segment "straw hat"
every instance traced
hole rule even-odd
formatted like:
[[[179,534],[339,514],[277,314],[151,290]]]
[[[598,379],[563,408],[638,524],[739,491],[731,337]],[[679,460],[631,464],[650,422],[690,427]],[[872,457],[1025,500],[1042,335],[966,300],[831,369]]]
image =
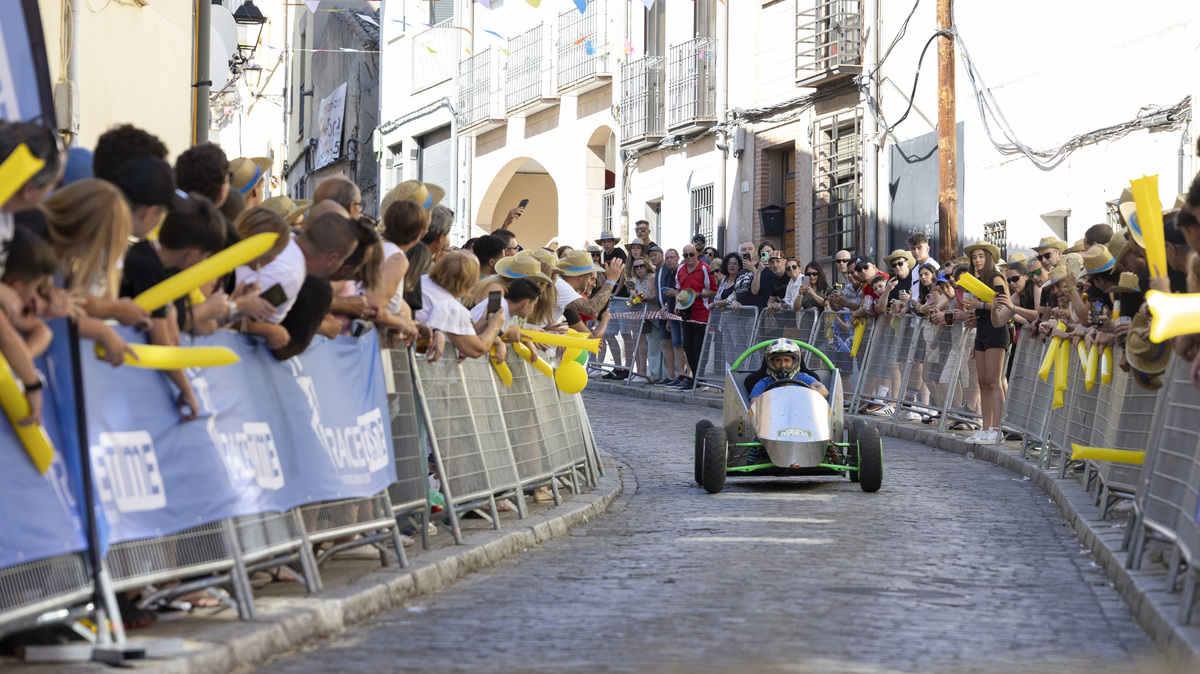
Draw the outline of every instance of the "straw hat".
[[[1129,242],[1127,237],[1124,232],[1115,232],[1106,246],[1113,257],[1119,263],[1124,255],[1129,251]]]
[[[990,253],[994,262],[1002,260],[999,248],[992,244],[985,241],[980,241],[965,247],[964,252],[968,260],[974,250],[984,250]]]
[[[649,249],[649,244],[643,242],[635,238],[625,245],[625,248],[631,252],[633,246],[637,246],[641,248],[645,252]]]
[[[522,278],[529,278],[536,281],[550,283],[551,279],[542,272],[542,265],[534,256],[519,256],[503,257],[495,263],[495,272],[502,277],[513,279]]]
[[[261,205],[279,215],[290,223],[296,217],[307,210],[312,204],[312,200],[304,199],[294,200],[287,196],[282,195],[266,199]]]
[[[1042,288],[1047,288],[1066,277],[1067,267],[1061,264],[1056,266],[1047,274],[1047,278],[1043,281]]]
[[[588,244],[585,249],[588,253],[602,253],[603,249],[599,246],[594,244]]]
[[[239,157],[229,162],[230,188],[237,190],[240,194],[244,195],[251,191],[270,170],[272,165],[271,159],[264,157],[255,157],[251,158]]]
[[[1024,263],[1029,259],[1026,255],[1022,253],[1015,253],[1010,255],[1009,259],[1005,262],[997,266],[1005,267],[1012,263],[1019,262]]]
[[[560,261],[556,254],[543,248],[534,248],[521,251],[518,256],[532,257],[539,262],[552,268],[556,267]],[[568,256],[577,251],[573,251],[563,258],[564,260]]]
[[[570,252],[558,262],[557,269],[560,274],[567,276],[578,276],[595,272],[602,272],[605,270],[592,262],[591,255],[586,251],[576,250]]]
[[[894,260],[899,259],[905,259],[908,263],[910,269],[915,265],[915,259],[909,251],[905,249],[896,249],[889,255],[884,258],[885,264],[890,268]]]
[[[1164,372],[1167,368],[1171,353],[1171,344],[1167,341],[1156,344],[1150,340],[1148,336],[1149,320],[1139,312],[1133,318],[1131,328],[1126,340],[1125,350],[1127,359],[1133,368],[1144,373],[1152,375]]]
[[[1140,294],[1141,290],[1138,276],[1131,272],[1121,272],[1118,284],[1112,287],[1107,291],[1110,293],[1135,293]]]
[[[1064,241],[1055,237],[1051,236],[1042,238],[1036,246],[1033,246],[1033,250],[1040,253],[1042,250],[1052,248],[1056,249],[1060,251],[1064,251],[1068,248],[1068,244]]]
[[[1069,253],[1074,252],[1083,253],[1087,248],[1086,242],[1083,237],[1075,242],[1065,251]]]
[[[603,241],[610,240],[615,242],[619,242],[620,237],[615,236],[611,230],[607,230],[602,232],[600,238],[594,240],[596,244],[601,245]]]
[[[1096,244],[1089,248],[1082,256],[1082,260],[1084,269],[1081,275],[1109,272],[1115,267],[1115,260],[1108,249],[1104,245]]]
[[[1155,391],[1160,390],[1163,384],[1162,374],[1148,374],[1131,367],[1130,374],[1136,383],[1145,390]]]
[[[683,289],[678,291],[676,298],[676,310],[686,310],[692,306],[696,298],[695,292],[689,289]]]
[[[1067,253],[1060,261],[1058,266],[1065,266],[1077,277],[1081,276],[1084,270],[1083,257],[1078,253]]]
[[[397,185],[388,192],[384,197],[381,204],[381,213],[385,213],[391,203],[401,200],[410,200],[415,202],[427,211],[431,211],[445,196],[445,190],[436,185],[415,180],[408,180]]]

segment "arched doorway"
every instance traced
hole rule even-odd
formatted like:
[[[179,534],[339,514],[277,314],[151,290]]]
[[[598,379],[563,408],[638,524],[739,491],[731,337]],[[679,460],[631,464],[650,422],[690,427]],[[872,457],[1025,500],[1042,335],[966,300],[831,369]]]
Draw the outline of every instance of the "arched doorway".
[[[511,228],[518,238],[518,242],[525,248],[544,246],[548,241],[558,235],[559,219],[558,189],[555,181],[544,167],[537,161],[528,157],[520,157],[510,161],[497,173],[486,190],[478,211],[476,221],[479,230],[474,235],[487,233],[501,226],[510,210],[518,206],[523,199],[529,199],[524,215]]]

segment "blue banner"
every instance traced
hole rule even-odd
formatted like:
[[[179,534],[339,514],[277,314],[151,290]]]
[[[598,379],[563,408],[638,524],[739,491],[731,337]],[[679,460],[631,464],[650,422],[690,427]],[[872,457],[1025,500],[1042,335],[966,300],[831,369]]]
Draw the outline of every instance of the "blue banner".
[[[214,336],[194,339],[193,346],[227,346],[242,358],[236,365],[187,371],[201,407],[199,420],[181,422],[174,404],[175,391],[161,372],[129,367],[113,368],[91,357],[92,343],[84,341],[84,383],[90,453],[96,496],[111,528],[111,543],[163,535],[233,516],[288,509],[305,503],[375,495],[396,479],[379,347],[374,331],[361,338],[315,339],[305,354],[281,363],[258,340],[223,331]],[[122,331],[128,341],[145,341],[132,329]]]

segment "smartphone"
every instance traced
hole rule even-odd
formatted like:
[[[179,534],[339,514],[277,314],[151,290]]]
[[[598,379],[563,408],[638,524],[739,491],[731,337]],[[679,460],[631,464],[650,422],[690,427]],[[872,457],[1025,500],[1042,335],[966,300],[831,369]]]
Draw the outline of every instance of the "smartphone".
[[[760,259],[764,262],[765,262],[769,259],[770,255],[770,253],[766,251],[764,251],[760,253]]]
[[[838,292],[842,291],[844,287],[842,283],[835,283],[834,286],[834,290]]]
[[[280,284],[275,284],[260,294],[260,297],[268,302],[273,306],[278,307],[284,303],[288,299],[286,293]]]
[[[1103,311],[1104,307],[1103,303],[1099,301],[1092,302],[1090,313],[1090,320],[1092,325],[1097,326],[1101,324],[1103,316]]]
[[[801,277],[801,283],[802,287],[807,287],[810,285],[810,281],[809,276],[805,275]]]
[[[752,257],[751,254],[747,253],[743,253],[742,255],[742,259],[747,262],[751,261]]]
[[[530,200],[527,198],[521,200],[518,207],[523,208],[527,207],[528,204]]]
[[[488,297],[487,315],[494,314],[500,310],[501,291],[496,290],[489,292]]]
[[[1001,285],[994,285],[993,288],[997,296],[1004,294],[1006,294],[1006,289]]]

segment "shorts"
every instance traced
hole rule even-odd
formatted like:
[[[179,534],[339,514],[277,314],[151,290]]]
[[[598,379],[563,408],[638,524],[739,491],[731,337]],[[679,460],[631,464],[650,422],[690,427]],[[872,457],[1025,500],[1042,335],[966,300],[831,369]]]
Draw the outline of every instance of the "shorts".
[[[669,338],[673,346],[679,348],[683,348],[682,321],[660,320],[661,340],[665,341]]]
[[[977,351],[985,351],[991,349],[1005,349],[1010,345],[1009,332],[1007,326],[996,328],[989,323],[983,323],[981,318],[977,324],[976,333],[974,343],[974,349]]]

